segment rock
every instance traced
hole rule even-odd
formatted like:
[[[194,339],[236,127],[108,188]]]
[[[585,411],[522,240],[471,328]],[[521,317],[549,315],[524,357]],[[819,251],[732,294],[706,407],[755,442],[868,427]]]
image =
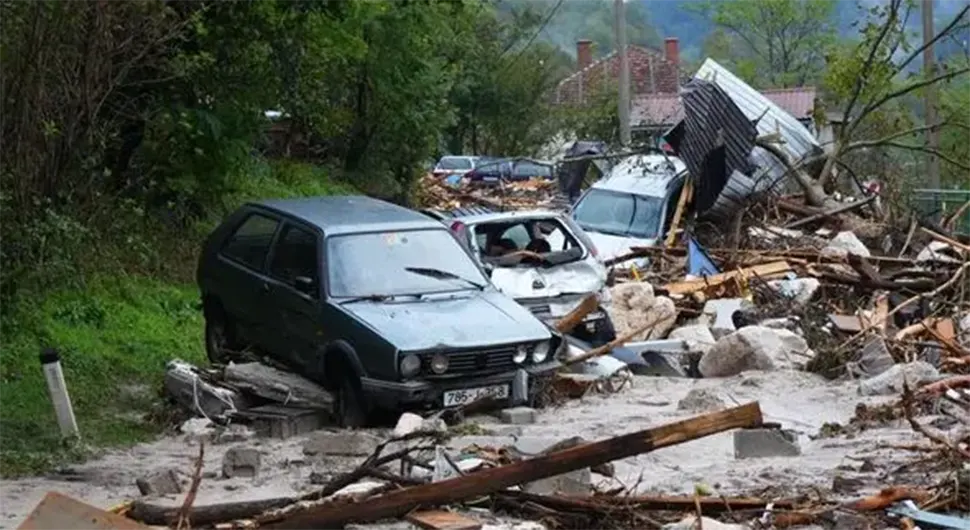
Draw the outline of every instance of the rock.
[[[247,478],[257,477],[261,459],[260,453],[256,448],[234,447],[228,450],[224,456],[222,465],[223,477],[228,478],[242,477]]]
[[[869,530],[873,528],[872,523],[867,517],[859,513],[837,510],[832,513],[831,521],[833,530]]]
[[[727,298],[723,299],[718,299],[708,300],[705,304],[702,312],[712,316],[714,322],[711,327],[715,330],[735,330],[734,314],[751,305],[745,299],[739,298]]]
[[[648,322],[657,322],[652,328],[638,334],[630,340],[635,341],[642,341],[666,336],[676,321],[677,312],[673,300],[666,297],[655,297],[651,286],[645,282],[618,284],[610,290],[612,301],[610,308],[610,313],[617,335],[623,335],[636,329]]]
[[[400,437],[420,430],[424,421],[422,417],[416,414],[409,412],[405,412],[399,419],[393,431],[393,437]]]
[[[786,457],[799,456],[801,452],[794,432],[780,429],[772,429],[759,428],[755,429],[742,429],[734,432],[734,451],[736,459],[772,457]]]
[[[699,524],[695,515],[689,515],[682,520],[676,523],[672,523],[662,526],[662,530],[697,530],[701,527],[705,530],[748,530],[747,526],[739,524],[728,524],[706,517],[702,517]]]
[[[369,456],[374,451],[381,440],[373,434],[362,431],[345,430],[333,432],[319,431],[312,433],[304,445],[303,453],[308,456]]]
[[[680,410],[695,412],[702,412],[720,409],[725,407],[725,403],[711,390],[694,388],[690,390],[685,397],[678,402],[677,408]]]
[[[797,321],[797,317],[784,317],[782,318],[771,318],[760,321],[757,325],[773,329],[782,329],[790,331],[802,337],[803,334]]]
[[[940,376],[938,370],[929,363],[922,361],[915,361],[908,363],[894,365],[879,375],[861,381],[859,385],[859,393],[866,396],[898,394],[902,392],[904,381],[908,382],[911,388],[937,380]]]
[[[179,430],[190,439],[203,440],[212,440],[216,435],[217,430],[215,424],[207,418],[192,418],[182,423]]]
[[[769,286],[778,290],[781,295],[790,299],[796,306],[804,306],[808,304],[816,292],[820,287],[820,281],[814,278],[794,278],[796,279],[774,280],[768,282]]]
[[[919,252],[915,260],[921,263],[930,261],[948,263],[962,263],[962,260],[957,252],[949,244],[938,241],[931,241],[928,245]]]
[[[566,495],[585,496],[590,494],[591,488],[591,473],[589,468],[582,469],[536,481],[524,484],[522,488],[525,492],[542,495],[552,495],[559,494]]]
[[[535,423],[536,419],[536,413],[535,409],[528,407],[514,407],[501,410],[499,416],[504,423],[515,425],[522,425]]]
[[[786,330],[780,330],[756,326],[748,326],[726,336],[717,341],[713,347],[701,358],[698,368],[703,377],[723,377],[732,376],[747,370],[770,370],[796,367],[796,362],[803,358],[810,358],[813,354],[804,339]]]
[[[874,336],[866,342],[857,355],[857,360],[849,364],[847,367],[850,373],[859,377],[873,377],[882,373],[889,369],[895,365],[895,361],[889,352],[884,340],[880,337]]]
[[[222,431],[217,434],[215,438],[215,443],[220,444],[235,443],[247,441],[256,437],[256,432],[247,426],[240,424],[231,424]]]
[[[842,475],[836,475],[833,480],[832,491],[836,493],[845,494],[854,494],[866,485],[866,481],[860,478],[856,478],[846,477]]]
[[[714,345],[716,341],[708,326],[704,325],[691,325],[673,329],[668,336],[669,339],[677,339],[686,341],[688,351],[704,353]]]
[[[136,485],[142,495],[176,495],[182,493],[182,489],[177,469],[167,469],[156,471],[144,477],[136,479]]]
[[[821,252],[822,256],[846,257],[849,253],[864,257],[870,257],[871,254],[867,247],[852,232],[844,231],[837,234]]]

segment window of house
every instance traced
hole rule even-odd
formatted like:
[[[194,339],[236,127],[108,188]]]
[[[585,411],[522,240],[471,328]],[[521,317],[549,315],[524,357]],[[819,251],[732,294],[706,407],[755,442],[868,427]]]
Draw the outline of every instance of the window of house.
[[[273,236],[278,228],[279,221],[270,217],[259,214],[253,214],[245,219],[228,240],[222,250],[223,254],[256,270],[262,270],[267,255],[269,251]]]
[[[316,283],[319,276],[317,237],[314,233],[293,225],[286,225],[283,230],[275,248],[270,269],[272,275],[292,285],[297,277],[308,277]]]

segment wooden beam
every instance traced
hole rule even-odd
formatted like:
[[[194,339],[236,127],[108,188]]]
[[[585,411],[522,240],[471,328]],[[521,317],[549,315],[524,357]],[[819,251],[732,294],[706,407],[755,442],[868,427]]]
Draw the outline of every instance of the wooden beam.
[[[402,516],[418,507],[429,508],[435,506],[459,502],[500,491],[509,487],[645,453],[733,429],[757,427],[764,423],[758,402],[753,403],[723,410],[609,439],[578,446],[504,466],[484,470],[439,482],[397,490],[357,503],[328,502],[290,515],[284,519],[263,521],[262,528],[275,529],[337,528],[353,522],[366,522]]]
[[[428,530],[481,530],[483,526],[481,522],[475,520],[456,513],[440,510],[430,510],[428,511],[413,512],[407,515],[405,519],[409,522],[421,528]]]
[[[574,328],[580,324],[587,315],[595,311],[600,306],[595,295],[591,294],[586,296],[576,308],[555,323],[556,330],[564,334],[571,332]]]
[[[664,246],[667,247],[672,247],[675,241],[676,232],[679,227],[687,202],[689,202],[693,194],[692,178],[687,178],[682,188],[671,224],[670,224]]]
[[[689,294],[696,291],[703,290],[710,286],[720,285],[740,276],[748,277],[753,275],[763,277],[775,274],[791,271],[791,266],[785,261],[779,261],[713,275],[701,279],[677,282],[665,285],[663,289],[672,294]]]

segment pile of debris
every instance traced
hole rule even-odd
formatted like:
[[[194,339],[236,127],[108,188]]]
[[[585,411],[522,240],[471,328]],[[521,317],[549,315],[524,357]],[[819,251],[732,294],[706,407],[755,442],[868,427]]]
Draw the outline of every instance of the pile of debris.
[[[498,211],[556,208],[562,201],[558,197],[556,181],[538,178],[522,181],[501,181],[493,185],[462,182],[457,186],[453,186],[429,174],[419,181],[418,200],[424,207],[443,210],[453,210],[470,206],[482,206]]]

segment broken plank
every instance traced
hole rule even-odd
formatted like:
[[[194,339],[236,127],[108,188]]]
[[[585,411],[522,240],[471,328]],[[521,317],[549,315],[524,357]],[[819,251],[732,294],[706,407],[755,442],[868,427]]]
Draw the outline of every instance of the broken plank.
[[[617,508],[632,508],[653,511],[695,511],[699,505],[703,513],[709,515],[749,510],[763,510],[769,505],[773,505],[775,509],[786,510],[792,509],[794,505],[791,501],[781,500],[768,500],[756,498],[740,497],[649,496],[609,496],[605,495],[588,497],[567,497],[556,495],[548,496],[533,494],[526,492],[510,492],[502,493],[521,500],[534,502],[558,510],[613,510]]]
[[[596,296],[592,294],[585,296],[579,305],[562,318],[555,323],[555,329],[561,333],[566,334],[570,332],[584,320],[586,316],[595,311],[599,306]]]
[[[764,423],[758,402],[748,404],[596,442],[586,444],[504,466],[482,470],[463,476],[423,485],[397,490],[356,503],[327,502],[289,515],[282,519],[264,521],[263,528],[276,529],[335,528],[354,522],[366,522],[401,516],[418,507],[429,507],[458,502],[497,492],[512,486],[558,475],[645,453],[733,429],[756,427]]]
[[[668,284],[662,288],[672,294],[688,294],[705,289],[708,287],[719,285],[739,277],[748,277],[753,276],[764,277],[775,274],[785,273],[791,271],[791,267],[785,260],[769,263],[718,274],[695,280],[684,281]]]
[[[224,376],[227,384],[250,392],[260,397],[293,406],[303,406],[328,409],[332,406],[334,399],[331,393],[315,383],[297,374],[277,369],[267,365],[253,362],[240,364],[230,363],[225,369]]]
[[[57,492],[52,491],[47,493],[43,499],[19,526],[17,530],[61,530],[65,529],[88,530],[148,530],[148,527],[127,517],[100,509]]]
[[[431,510],[429,511],[413,512],[404,517],[407,521],[415,525],[428,530],[481,530],[483,524],[473,519],[451,512],[440,510]]]

